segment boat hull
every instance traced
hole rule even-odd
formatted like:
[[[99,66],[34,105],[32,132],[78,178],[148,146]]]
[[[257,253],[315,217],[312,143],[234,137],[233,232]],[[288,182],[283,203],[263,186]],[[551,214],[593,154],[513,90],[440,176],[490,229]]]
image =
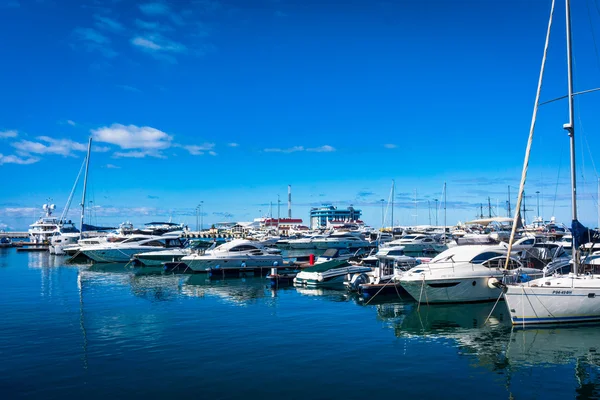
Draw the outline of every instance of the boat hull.
[[[551,287],[519,285],[506,287],[504,296],[511,319],[513,325],[551,324],[564,323],[572,323],[596,321],[600,321],[600,287],[571,287],[567,286],[559,287]]]
[[[196,272],[208,272],[214,270],[240,269],[251,268],[269,268],[275,266],[283,266],[283,258],[277,255],[267,256],[249,256],[251,255],[237,258],[226,258],[199,256],[201,257],[183,257],[180,261],[186,264],[191,269]]]
[[[424,303],[461,303],[478,302],[495,301],[501,296],[501,289],[489,285],[490,276],[478,277],[459,278],[441,279],[424,279],[400,280],[401,286],[417,301]]]
[[[189,253],[182,251],[180,253],[158,254],[162,252],[137,254],[134,257],[137,262],[145,266],[161,266],[165,263],[174,262],[180,261],[182,257],[183,257]]]
[[[81,252],[86,256],[95,262],[99,263],[106,262],[129,262],[134,255],[143,251],[146,252],[152,252],[148,247],[142,248],[137,247],[135,248],[115,248],[93,249],[82,249]],[[164,250],[164,248],[157,248],[156,251],[160,251]]]

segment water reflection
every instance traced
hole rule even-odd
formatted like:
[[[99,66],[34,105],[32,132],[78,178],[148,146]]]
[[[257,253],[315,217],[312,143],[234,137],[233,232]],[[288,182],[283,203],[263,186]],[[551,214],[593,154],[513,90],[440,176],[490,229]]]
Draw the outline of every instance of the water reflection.
[[[205,274],[190,274],[182,287],[182,294],[192,297],[198,297],[215,296],[230,303],[239,305],[253,303],[262,298],[273,297],[273,291],[266,279],[259,277],[239,278],[225,279],[219,280],[209,277]]]
[[[485,368],[504,377],[508,391],[512,392],[513,381],[523,382],[523,375],[528,376],[534,367],[536,371],[541,367],[555,369],[561,364],[572,372],[567,378],[575,377],[575,381],[558,377],[564,384],[563,390],[572,387],[576,397],[581,399],[596,398],[600,397],[600,343],[598,336],[600,325],[569,326],[551,327],[525,330],[512,327],[503,307],[499,307],[491,315],[487,324],[483,326],[493,306],[489,303],[477,304],[419,306],[415,302],[399,302],[375,305],[378,319],[385,322],[396,336],[416,340],[433,340],[445,342],[454,347],[459,355],[470,357],[477,361],[476,366]]]

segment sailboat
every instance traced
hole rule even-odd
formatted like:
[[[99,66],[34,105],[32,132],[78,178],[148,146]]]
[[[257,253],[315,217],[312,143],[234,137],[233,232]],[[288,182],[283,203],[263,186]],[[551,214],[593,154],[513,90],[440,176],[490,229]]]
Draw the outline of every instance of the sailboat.
[[[81,226],[81,231],[75,231],[59,230],[53,235],[50,241],[50,247],[49,249],[51,254],[61,255],[65,254],[64,247],[73,244],[77,243],[77,241],[83,237],[85,204],[90,155],[92,142],[92,137],[90,137],[88,143],[87,154],[82,167],[85,167],[83,190],[81,206]],[[78,175],[70,195],[61,219],[66,218],[67,213],[80,176]]]
[[[572,67],[571,31],[570,0],[565,0],[566,24],[567,64],[569,114],[569,122],[562,127],[568,132],[570,140],[570,156],[572,196],[572,235],[573,239],[572,264],[572,272],[565,274],[555,274],[532,280],[528,282],[511,285],[507,284],[503,285],[504,295],[511,320],[513,325],[521,325],[583,322],[600,320],[600,275],[590,274],[583,274],[579,267],[580,245],[591,239],[589,230],[584,227],[577,219],[574,125],[574,101]],[[539,97],[545,62],[545,55],[547,50],[554,7],[553,1],[538,88],[523,170],[518,203],[520,203],[524,186],[536,115],[539,104]],[[515,214],[515,221],[518,217],[519,205]],[[514,227],[510,244],[514,236]]]

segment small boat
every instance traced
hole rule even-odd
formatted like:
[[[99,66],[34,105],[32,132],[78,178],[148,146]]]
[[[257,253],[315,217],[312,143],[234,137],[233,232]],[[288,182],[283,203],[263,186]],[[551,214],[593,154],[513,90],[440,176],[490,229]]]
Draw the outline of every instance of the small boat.
[[[0,240],[0,248],[3,248],[12,247],[12,239],[8,237],[1,237]]]
[[[374,256],[367,257],[363,260],[369,263],[373,258],[377,261],[371,272],[366,272],[354,274],[350,280],[346,282],[347,287],[349,291],[357,292],[365,297],[369,297],[375,294],[381,294],[405,292],[394,278],[414,267],[421,262],[415,258],[405,255],[402,245],[394,247],[384,247],[377,251]]]
[[[335,259],[323,262],[307,268],[298,273],[294,279],[294,284],[296,285],[316,287],[321,286],[343,285],[348,276],[351,276],[357,273],[368,272],[372,271],[371,267],[353,264],[351,264],[346,260],[340,260]]]

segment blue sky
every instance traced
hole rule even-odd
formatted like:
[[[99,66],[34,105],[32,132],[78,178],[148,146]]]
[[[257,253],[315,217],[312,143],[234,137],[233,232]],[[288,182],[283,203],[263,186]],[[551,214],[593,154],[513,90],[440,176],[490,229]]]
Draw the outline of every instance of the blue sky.
[[[0,0],[0,49],[3,61],[0,65],[0,170],[5,179],[0,195],[0,228],[23,229],[34,220],[48,197],[62,210],[83,160],[88,136],[94,136],[88,195],[97,223],[143,222],[172,217],[195,228],[196,205],[203,201],[204,222],[247,220],[266,214],[272,201],[275,215],[278,194],[282,201],[282,216],[286,210],[287,184],[293,185],[293,214],[307,220],[309,208],[327,202],[343,208],[351,204],[363,210],[365,222],[377,227],[381,224],[381,199],[388,201],[392,179],[396,180],[395,224],[429,223],[429,205],[433,207],[447,181],[447,223],[474,219],[489,195],[495,214],[505,216],[508,186],[515,204],[536,88],[551,1],[285,1],[104,1]],[[568,120],[565,100],[540,107],[526,190],[529,217],[535,215],[538,190],[544,217],[570,223],[570,204],[568,139],[561,126]],[[577,98],[577,144],[580,221],[597,226],[597,176],[594,157],[600,141],[598,112],[600,93]],[[600,87],[600,9],[595,1],[573,3],[575,78],[575,91]],[[541,100],[559,97],[566,93],[563,3],[558,3]],[[74,217],[81,194],[78,189],[72,208]]]

